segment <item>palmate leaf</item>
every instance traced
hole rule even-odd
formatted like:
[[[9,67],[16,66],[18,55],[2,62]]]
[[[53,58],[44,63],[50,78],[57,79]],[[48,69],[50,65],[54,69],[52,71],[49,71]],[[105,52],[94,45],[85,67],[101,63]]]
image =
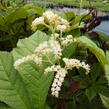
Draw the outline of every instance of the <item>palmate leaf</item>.
[[[47,67],[48,64],[45,65],[47,66],[44,66],[40,67],[36,66],[36,64],[32,61],[21,65],[21,69],[20,67],[19,71],[21,74],[26,84],[26,86],[31,96],[33,101],[32,102],[34,103],[35,107],[35,109],[44,109],[44,106],[47,95],[51,82],[53,78],[53,73],[49,73],[48,75],[44,75],[44,71],[45,67]],[[15,60],[23,57],[24,56],[31,55],[34,51],[37,46],[44,41],[48,40],[49,38],[50,37],[46,35],[46,34],[39,31],[38,31],[35,33],[30,37],[26,39],[21,40],[19,41],[17,46],[18,46],[17,48],[13,50],[13,55],[15,59]],[[54,60],[52,56],[51,56],[50,60],[52,61]]]
[[[3,52],[1,52],[0,55],[0,101],[4,102],[5,103],[10,107],[13,109],[35,109],[31,106],[32,104],[30,100],[30,98],[26,89],[25,86],[24,82],[23,82],[21,77],[19,73],[13,68],[13,59],[11,53]]]

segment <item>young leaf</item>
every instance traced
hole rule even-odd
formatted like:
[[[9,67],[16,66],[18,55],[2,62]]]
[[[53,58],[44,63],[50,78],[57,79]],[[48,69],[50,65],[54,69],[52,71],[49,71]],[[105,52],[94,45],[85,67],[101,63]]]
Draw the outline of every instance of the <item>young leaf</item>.
[[[32,106],[32,104],[29,96],[27,91],[25,87],[25,85],[19,73],[15,70],[14,71],[13,64],[13,59],[10,53],[5,52],[1,52],[0,55],[0,101],[4,102],[5,103],[9,106],[13,108],[14,109],[35,109]]]

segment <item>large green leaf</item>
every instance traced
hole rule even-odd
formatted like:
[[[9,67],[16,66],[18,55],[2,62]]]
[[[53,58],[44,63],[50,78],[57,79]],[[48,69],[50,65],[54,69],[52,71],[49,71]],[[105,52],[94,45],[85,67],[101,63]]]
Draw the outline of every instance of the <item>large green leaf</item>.
[[[83,36],[79,38],[80,42],[85,46],[90,49],[90,50],[96,57],[102,65],[104,68],[104,65],[108,64],[108,62],[105,55],[104,51],[100,48],[92,41],[88,38],[84,36]]]
[[[53,78],[53,73],[49,73],[48,75],[44,75],[44,71],[45,67],[47,67],[48,64],[45,65],[47,66],[44,66],[40,67],[36,66],[36,64],[32,61],[21,65],[21,69],[19,69],[19,71],[24,79],[24,80],[26,83],[26,85],[33,100],[34,105],[35,103],[35,108],[38,109],[44,109],[44,106],[47,95],[51,82]],[[13,52],[13,57],[14,55],[15,60],[24,57],[22,56],[26,56],[32,54],[37,46],[44,41],[48,40],[49,38],[50,37],[46,35],[46,34],[39,31],[38,31],[35,33],[30,37],[26,39],[20,40],[18,43],[17,48],[15,48]],[[54,60],[52,56],[51,55],[51,59],[49,60],[53,61]]]
[[[0,109],[12,109],[12,108],[8,106],[4,103],[0,101]]]
[[[13,108],[2,106],[0,106],[0,109],[11,109]]]
[[[22,19],[23,19],[27,17],[27,12],[24,8],[20,8],[18,9],[13,12],[9,14],[10,15],[6,17],[7,21],[7,23],[10,23],[8,24],[13,23],[17,20]]]
[[[5,102],[6,104],[14,109],[35,109],[32,106],[32,104],[30,100],[30,98],[26,89],[25,86],[24,82],[23,82],[21,77],[19,73],[13,68],[13,59],[11,53],[3,52],[1,52],[0,55],[0,101]]]
[[[109,97],[104,96],[100,94],[100,97],[104,105],[107,109],[109,109]]]

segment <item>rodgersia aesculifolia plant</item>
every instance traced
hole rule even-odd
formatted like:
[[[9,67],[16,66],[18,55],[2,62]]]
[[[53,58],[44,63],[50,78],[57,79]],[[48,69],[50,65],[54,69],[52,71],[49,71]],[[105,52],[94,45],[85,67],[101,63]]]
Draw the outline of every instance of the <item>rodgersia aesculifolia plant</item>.
[[[50,62],[50,59],[48,59],[52,66],[48,66],[44,71],[44,73],[47,77],[47,73],[54,72],[56,72],[56,77],[55,75],[54,80],[52,84],[51,93],[53,96],[58,97],[59,95],[59,91],[61,91],[61,87],[65,77],[68,72],[68,70],[73,70],[71,69],[75,68],[79,69],[80,67],[86,70],[86,74],[88,74],[90,71],[90,66],[84,62],[81,62],[80,60],[73,58],[63,58],[62,55],[62,49],[70,43],[74,42],[78,42],[78,39],[73,38],[73,36],[71,35],[67,35],[64,39],[63,34],[63,32],[67,32],[70,28],[70,26],[69,22],[56,14],[55,14],[50,10],[46,11],[45,11],[42,16],[35,19],[32,23],[32,30],[35,31],[37,30],[37,26],[40,24],[42,24],[46,26],[52,33],[50,39],[47,41],[45,41],[37,46],[35,49],[34,53],[30,56],[23,57],[22,59],[18,59],[14,64],[14,65],[16,69],[20,67],[20,64],[24,63],[24,62],[33,60],[39,67],[43,66],[43,56],[47,56],[49,53],[53,53],[56,60],[58,62],[57,65],[54,64]],[[61,67],[60,60],[64,62],[65,63],[64,67]],[[59,32],[61,34],[58,34]],[[58,33],[56,33],[57,31]]]
[[[99,108],[99,103],[101,106],[101,101],[96,101],[100,97],[104,104],[108,98],[107,98],[109,90],[107,86],[109,78],[108,79],[109,61],[109,52],[104,53],[104,51],[95,44],[91,39],[86,36],[81,36],[78,30],[81,26],[80,22],[76,23],[81,16],[74,21],[70,20],[71,21],[67,20],[55,12],[50,10],[46,10],[41,16],[36,18],[32,23],[31,28],[35,33],[29,38],[23,39],[18,42],[18,47],[13,50],[12,54],[14,58],[14,63],[9,55],[5,53],[0,55],[0,65],[6,61],[2,60],[3,59],[10,60],[10,64],[8,65],[3,64],[3,65],[6,70],[1,69],[6,73],[10,80],[15,89],[9,85],[9,87],[16,92],[12,95],[18,94],[15,98],[16,102],[17,101],[15,105],[13,105],[13,101],[10,102],[10,96],[6,96],[6,100],[4,97],[4,93],[0,90],[3,96],[0,96],[0,100],[2,101],[14,109],[71,109],[75,108],[83,105],[80,104],[85,100],[86,104],[84,104],[83,108],[89,106],[92,99],[97,102],[99,102],[98,105],[94,105],[94,103],[91,103],[96,107],[94,108]],[[40,26],[46,29],[42,32],[38,30]],[[13,77],[8,71],[16,72]],[[72,28],[76,30],[77,33],[72,32]],[[69,108],[69,103],[73,107]],[[4,80],[8,77],[3,77]],[[13,93],[12,92],[8,93],[9,95]],[[105,90],[103,93],[103,87]],[[85,24],[82,22],[81,20],[82,24]],[[10,69],[10,65],[12,65],[11,67]],[[71,25],[76,24],[73,26]]]

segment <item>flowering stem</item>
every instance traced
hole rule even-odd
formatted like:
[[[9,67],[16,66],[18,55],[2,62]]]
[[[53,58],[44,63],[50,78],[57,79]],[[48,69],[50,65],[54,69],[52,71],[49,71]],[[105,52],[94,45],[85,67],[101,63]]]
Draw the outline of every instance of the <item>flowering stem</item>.
[[[50,29],[53,35],[55,41],[56,38],[55,37],[55,26],[53,29],[53,27],[50,23]]]
[[[60,31],[60,38],[62,38],[62,31]]]
[[[42,24],[44,25],[48,28],[50,29],[49,25],[48,25],[44,23]]]

